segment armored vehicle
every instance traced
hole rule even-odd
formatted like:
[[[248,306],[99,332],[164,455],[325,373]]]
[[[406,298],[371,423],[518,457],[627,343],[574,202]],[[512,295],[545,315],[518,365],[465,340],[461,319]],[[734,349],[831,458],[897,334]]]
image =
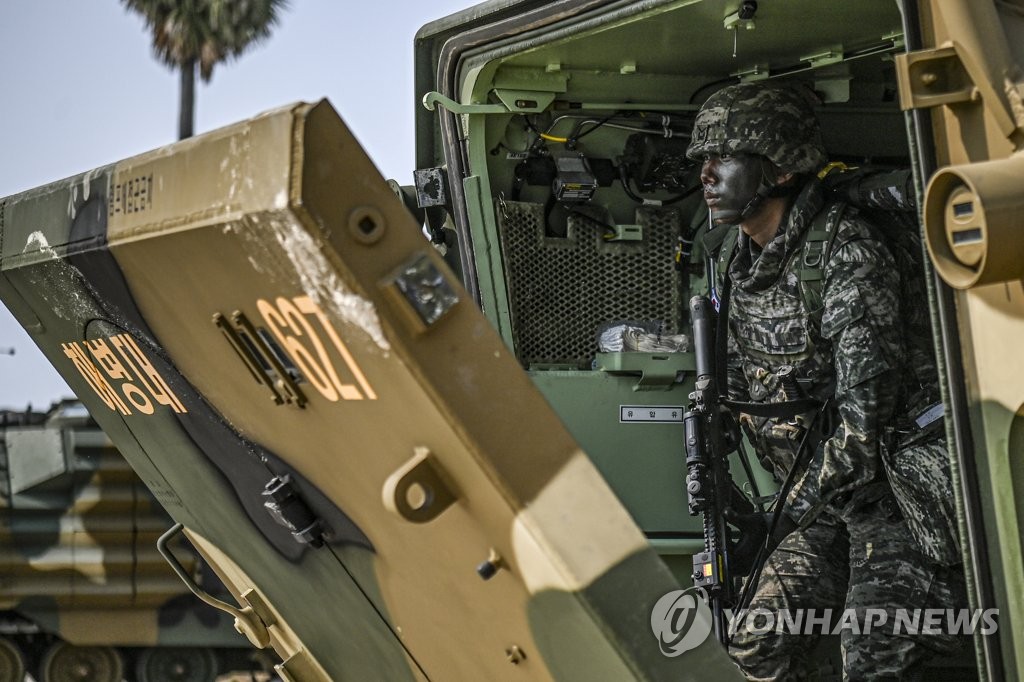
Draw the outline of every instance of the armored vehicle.
[[[729,680],[738,676],[688,590],[705,545],[701,519],[688,514],[682,425],[695,370],[685,301],[706,282],[697,170],[684,153],[696,109],[721,85],[760,78],[803,83],[817,93],[826,146],[836,162],[913,170],[908,191],[924,209],[923,229],[934,267],[926,284],[942,378],[965,569],[974,609],[998,609],[1000,628],[975,637],[976,662],[940,668],[953,678],[1018,679],[1024,667],[1024,651],[1013,633],[1024,615],[1017,502],[1023,369],[1013,339],[1020,338],[1022,247],[1012,228],[1019,223],[1023,6],[1014,0],[982,1],[494,0],[428,25],[416,36],[417,166],[411,186],[382,179],[328,101],[293,105],[0,201],[0,295],[177,524],[165,542],[182,533],[231,589],[232,600],[220,600],[255,646],[275,649],[287,680]],[[772,481],[762,469],[734,460],[731,470],[750,497],[771,493]],[[658,627],[669,594],[673,610],[669,641]]]
[[[173,523],[81,404],[70,400],[53,405],[49,411],[0,411],[0,496],[3,566],[0,587],[0,680],[20,682],[29,671],[38,682],[126,679],[144,681],[203,680],[211,682],[220,672],[261,670],[247,641],[234,630],[231,618],[195,598],[157,552],[156,541]],[[183,563],[197,580],[203,580],[203,564],[193,550],[179,548]],[[205,585],[214,592],[222,591],[214,575],[207,572]]]

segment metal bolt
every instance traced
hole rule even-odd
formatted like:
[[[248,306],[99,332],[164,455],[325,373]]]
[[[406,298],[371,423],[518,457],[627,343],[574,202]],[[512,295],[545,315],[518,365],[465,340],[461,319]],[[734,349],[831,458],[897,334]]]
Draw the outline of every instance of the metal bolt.
[[[377,224],[369,215],[359,220],[357,224],[358,227],[363,234],[368,236],[372,234],[373,231],[377,229]]]
[[[476,571],[481,578],[486,581],[493,577],[498,572],[498,567],[493,563],[489,561],[485,561],[476,566]]]
[[[476,567],[476,571],[481,578],[486,581],[491,579],[497,573],[499,569],[503,567],[503,560],[496,550],[492,548],[487,559],[481,563]]]

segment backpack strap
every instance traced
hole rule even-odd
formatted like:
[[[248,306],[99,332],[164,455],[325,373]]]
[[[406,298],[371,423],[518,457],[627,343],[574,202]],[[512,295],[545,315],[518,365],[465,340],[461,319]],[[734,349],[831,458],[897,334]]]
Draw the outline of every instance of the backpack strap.
[[[823,288],[825,271],[838,231],[838,226],[848,206],[845,202],[836,202],[816,215],[804,238],[797,271],[801,296],[805,309],[819,325],[823,311]],[[714,287],[720,291],[728,276],[728,269],[736,248],[739,226],[729,225],[708,233],[705,237],[705,253],[717,253],[712,274]]]
[[[816,326],[820,328],[824,305],[823,296],[823,289],[826,265],[831,254],[838,230],[839,223],[847,207],[846,202],[835,202],[827,210],[819,212],[814,218],[811,225],[805,234],[797,271],[800,293],[806,311]]]
[[[715,281],[711,290],[712,302],[717,313],[715,329],[715,374],[722,390],[727,392],[728,380],[727,347],[729,309],[731,293],[731,282],[728,271],[731,262],[736,253],[739,233],[739,225],[729,225],[727,230],[723,230],[722,241],[719,248],[713,275]]]
[[[704,233],[701,239],[704,253],[707,257],[707,273],[709,290],[721,290],[726,280],[729,264],[736,248],[739,229],[738,225],[723,225]]]
[[[718,256],[716,266],[716,277],[720,287],[728,276],[729,266],[737,247],[740,226],[736,225],[728,225],[723,235],[722,245],[718,252]]]

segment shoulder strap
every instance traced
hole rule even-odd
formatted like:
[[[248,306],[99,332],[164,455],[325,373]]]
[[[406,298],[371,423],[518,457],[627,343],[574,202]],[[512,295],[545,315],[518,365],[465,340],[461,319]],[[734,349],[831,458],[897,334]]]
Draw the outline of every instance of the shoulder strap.
[[[716,231],[721,233],[717,256],[713,265],[713,271],[709,272],[709,276],[712,296],[717,309],[720,304],[728,298],[727,290],[729,282],[728,275],[729,266],[736,251],[739,232],[739,225],[727,225]],[[709,263],[709,268],[713,264]]]
[[[805,309],[819,328],[823,311],[823,288],[826,265],[831,254],[840,221],[847,207],[846,202],[837,202],[817,214],[805,235],[797,270],[800,292]]]
[[[723,235],[722,246],[719,250],[716,267],[716,272],[719,284],[723,283],[728,274],[728,269],[737,245],[738,239],[739,225],[728,225]]]
[[[726,346],[728,311],[731,285],[728,275],[729,265],[735,253],[739,230],[738,225],[725,225],[706,231],[702,237],[705,258],[708,294],[717,313],[715,328],[715,374],[724,390],[726,383]]]
[[[705,232],[702,238],[703,251],[708,257],[711,270],[708,275],[711,280],[709,284],[720,288],[724,283],[730,261],[735,249],[739,228],[735,225],[724,225]]]
[[[728,277],[728,268],[736,249],[739,227],[735,225],[723,225],[707,231],[701,237],[704,256],[706,281],[708,294],[718,311]]]

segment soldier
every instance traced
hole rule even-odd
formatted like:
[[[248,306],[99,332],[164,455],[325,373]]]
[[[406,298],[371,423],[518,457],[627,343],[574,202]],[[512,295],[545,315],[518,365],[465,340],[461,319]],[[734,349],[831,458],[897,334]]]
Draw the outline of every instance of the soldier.
[[[709,98],[697,116],[687,156],[703,163],[701,179],[712,226],[728,233],[720,260],[722,308],[728,327],[726,382],[731,400],[749,403],[778,403],[811,397],[828,407],[797,415],[755,416],[739,407],[740,421],[762,464],[781,482],[794,470],[775,532],[767,539],[768,557],[746,616],[764,609],[773,614],[832,610],[834,626],[845,609],[856,610],[858,624],[840,629],[845,679],[906,679],[932,650],[949,652],[961,644],[949,635],[893,636],[897,609],[954,608],[966,601],[956,546],[929,547],[910,526],[888,480],[881,444],[894,425],[902,427],[912,398],[903,383],[905,346],[900,319],[900,273],[880,232],[855,209],[830,201],[819,173],[827,162],[809,92],[778,85],[748,83],[726,87]],[[820,627],[762,627],[735,627],[729,653],[751,680],[803,679]],[[809,231],[820,230],[830,212],[833,219],[826,260],[819,248],[817,264],[804,248]],[[820,310],[808,310],[800,268],[820,267]],[[944,461],[939,418],[933,415],[926,445],[916,432],[917,446],[939,452],[936,462]],[[817,421],[820,442],[797,461],[801,440]],[[738,527],[750,526],[750,519],[732,519]]]

